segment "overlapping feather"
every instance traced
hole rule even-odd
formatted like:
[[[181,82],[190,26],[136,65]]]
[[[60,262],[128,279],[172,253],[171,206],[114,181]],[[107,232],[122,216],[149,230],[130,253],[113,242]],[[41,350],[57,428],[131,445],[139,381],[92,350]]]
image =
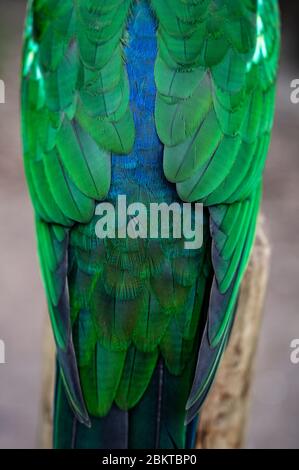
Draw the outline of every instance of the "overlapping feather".
[[[181,404],[186,402],[190,391],[198,345],[199,349],[193,385],[187,405],[189,421],[195,416],[211,385],[231,328],[239,287],[252,244],[260,197],[260,184],[272,126],[279,40],[277,2],[257,0],[149,0],[157,20],[158,55],[154,58],[150,27],[144,2],[138,2],[138,19],[130,30],[135,41],[150,41],[146,55],[140,52],[137,44],[133,60],[147,71],[155,58],[155,80],[157,91],[149,79],[136,84],[137,96],[130,89],[122,48],[131,0],[36,0],[30,3],[25,34],[22,101],[25,170],[36,215],[37,235],[42,269],[64,386],[77,418],[88,425],[88,412],[96,416],[106,416],[114,401],[124,411],[139,404],[135,411],[135,420],[146,409],[142,397],[146,389],[151,393],[151,379],[160,354],[166,366],[163,406],[170,422],[173,403],[169,394],[172,385],[180,388]],[[157,152],[155,126],[164,148],[164,172],[167,179],[176,185],[178,196],[185,201],[205,203],[204,245],[201,250],[188,251],[183,248],[183,240],[96,240],[93,216],[95,201],[107,198],[111,185],[111,154],[129,154],[135,141],[135,151],[144,158],[138,170],[134,152],[124,159],[124,167],[140,173],[152,170],[147,165],[147,152]],[[130,180],[125,189],[129,197],[148,204],[153,196],[163,199],[164,194],[152,178],[153,188],[140,189],[145,178],[141,175],[138,187]],[[155,444],[163,447],[175,442],[185,445],[181,426],[173,426],[173,436],[165,428]],[[151,100],[156,92],[155,123],[146,103],[135,109],[143,91]],[[136,125],[141,135],[136,135],[129,102],[130,96]],[[179,409],[180,423],[185,419],[185,406]],[[124,184],[116,171],[115,183]],[[207,232],[207,217],[210,221],[210,236]]]
[[[279,29],[278,6],[276,1],[204,1],[172,0],[151,0],[159,22],[158,37],[159,50],[155,68],[157,91],[155,118],[159,136],[164,145],[164,172],[167,179],[176,184],[179,196],[185,201],[200,201],[210,208],[212,247],[211,257],[214,273],[206,326],[202,336],[194,382],[187,406],[188,412],[187,420],[191,420],[199,409],[212,382],[230,331],[240,283],[248,260],[253,240],[259,202],[260,186],[273,120],[275,84],[279,47]]]
[[[49,307],[63,379],[71,402],[79,420],[88,423],[88,418],[82,395],[73,341],[71,318],[77,315],[70,311],[67,285],[68,253],[68,231],[65,227],[71,227],[76,223],[88,223],[94,215],[95,200],[102,200],[109,191],[111,176],[110,152],[127,153],[133,145],[134,127],[129,105],[128,82],[122,58],[121,42],[128,13],[130,0],[119,0],[110,2],[108,7],[105,1],[37,0],[29,3],[25,31],[22,91],[22,116],[25,170],[37,220],[37,234],[42,270],[49,303]],[[79,348],[79,364],[85,364],[93,344],[91,331],[81,342],[87,341],[84,352]],[[79,332],[84,328],[80,319]],[[102,359],[96,361],[102,365]]]

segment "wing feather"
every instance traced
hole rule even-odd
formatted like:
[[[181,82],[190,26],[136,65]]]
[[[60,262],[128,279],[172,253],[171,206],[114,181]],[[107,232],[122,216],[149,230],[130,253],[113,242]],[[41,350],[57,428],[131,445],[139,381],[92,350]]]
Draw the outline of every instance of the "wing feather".
[[[170,7],[170,0],[151,0],[159,22],[158,35],[158,54],[155,70],[157,93],[155,117],[158,134],[164,145],[164,172],[167,179],[176,185],[178,194],[182,200],[190,202],[202,202],[209,210],[212,243],[211,254],[213,281],[210,290],[205,324],[200,333],[200,344],[194,380],[187,406],[187,421],[191,421],[200,408],[212,383],[232,326],[239,288],[253,242],[260,199],[262,174],[268,149],[273,120],[277,66],[279,51],[279,18],[277,1],[260,2],[256,0],[212,1],[173,0]]]
[[[22,121],[25,169],[30,193],[36,214],[36,228],[40,260],[62,377],[69,400],[79,420],[88,425],[89,420],[82,394],[72,333],[72,324],[78,317],[78,312],[73,311],[71,319],[67,278],[69,266],[69,229],[77,223],[88,223],[94,214],[95,201],[103,199],[109,191],[111,178],[111,152],[128,153],[132,147],[134,139],[134,127],[132,115],[129,109],[129,92],[128,81],[122,57],[122,39],[131,0],[112,0],[108,3],[103,0],[76,1],[35,0],[29,2],[25,29],[22,88]],[[103,365],[101,345],[97,345],[99,352],[94,370]],[[93,380],[82,373],[82,379],[87,389]],[[78,347],[80,365],[87,354]],[[84,327],[82,321],[77,320],[79,324],[79,338],[83,333]],[[94,351],[96,346],[88,335],[88,346]],[[103,407],[108,406],[106,397],[103,401]],[[108,384],[107,390],[113,386]]]

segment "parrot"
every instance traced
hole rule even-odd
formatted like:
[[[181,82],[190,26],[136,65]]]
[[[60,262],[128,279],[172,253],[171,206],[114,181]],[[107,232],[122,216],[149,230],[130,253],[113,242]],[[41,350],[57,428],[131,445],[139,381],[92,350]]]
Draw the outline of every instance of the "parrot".
[[[33,207],[38,254],[56,348],[56,376],[53,409],[53,447],[58,449],[194,449],[202,407],[211,388],[231,333],[237,308],[240,286],[253,246],[262,193],[262,180],[274,119],[276,85],[280,47],[280,20],[278,0],[28,0],[25,23],[21,79],[21,120],[25,174]],[[148,209],[151,204],[190,205],[190,221],[194,224],[197,204],[202,206],[200,247],[185,247],[186,235],[152,236],[129,236],[127,231],[121,236],[97,237],[98,208],[102,203],[115,207],[120,195],[131,203],[141,203]],[[141,223],[138,210],[128,218],[137,230]],[[119,225],[124,224],[121,211],[115,216]]]

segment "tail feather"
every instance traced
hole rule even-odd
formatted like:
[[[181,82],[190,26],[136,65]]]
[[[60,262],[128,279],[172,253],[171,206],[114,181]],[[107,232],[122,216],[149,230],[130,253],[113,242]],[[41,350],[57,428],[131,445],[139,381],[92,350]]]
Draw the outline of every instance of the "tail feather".
[[[91,417],[91,426],[88,427],[78,422],[71,409],[63,386],[60,374],[57,372],[55,398],[53,447],[57,449],[124,449],[128,448],[128,412],[120,410],[114,404],[107,416],[101,418]]]
[[[150,383],[145,393],[139,403],[129,412],[129,426],[130,430],[129,435],[129,448],[140,449],[157,449],[161,415],[160,417],[161,399],[161,363],[159,363],[155,370]]]
[[[162,360],[160,360],[155,370],[149,386],[141,399],[135,407],[128,411],[123,411],[115,404],[106,416],[101,418],[91,417],[91,428],[87,427],[78,422],[71,409],[66,396],[60,374],[57,374],[55,399],[54,422],[54,448],[75,449],[128,449],[177,449],[190,448],[194,446],[196,431],[196,419],[187,426],[185,425],[186,413],[185,407],[190,389],[190,380],[189,376],[194,368],[190,366],[186,368],[183,375],[175,376],[169,373]]]

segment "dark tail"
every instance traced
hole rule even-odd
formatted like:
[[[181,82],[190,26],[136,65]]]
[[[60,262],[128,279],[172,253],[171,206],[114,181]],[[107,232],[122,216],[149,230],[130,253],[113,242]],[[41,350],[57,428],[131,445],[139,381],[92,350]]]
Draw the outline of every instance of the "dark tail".
[[[108,415],[103,418],[91,417],[91,427],[88,428],[77,421],[69,405],[60,376],[57,374],[55,397],[54,428],[54,448],[67,449],[83,448],[98,449],[173,449],[194,448],[197,425],[197,418],[185,427],[185,407],[190,389],[190,372],[188,367],[182,376],[177,377],[169,374],[169,373],[161,360],[155,371],[150,384],[142,399],[134,408],[128,411],[122,411],[117,406],[113,406]]]

